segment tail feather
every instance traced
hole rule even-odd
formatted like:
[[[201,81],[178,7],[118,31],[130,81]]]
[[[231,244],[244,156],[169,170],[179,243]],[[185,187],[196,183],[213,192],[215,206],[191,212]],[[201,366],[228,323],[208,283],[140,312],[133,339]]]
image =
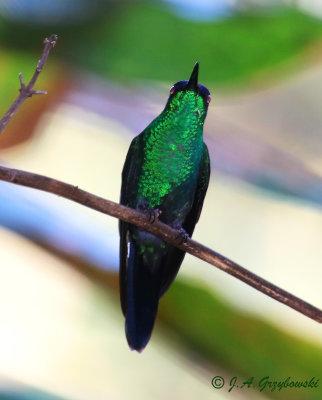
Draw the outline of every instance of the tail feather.
[[[144,258],[133,242],[131,242],[128,266],[127,287],[127,302],[126,325],[126,335],[129,346],[136,351],[142,351],[149,341],[151,336],[158,308],[159,295],[160,289],[161,273],[160,264],[163,261],[158,259]]]

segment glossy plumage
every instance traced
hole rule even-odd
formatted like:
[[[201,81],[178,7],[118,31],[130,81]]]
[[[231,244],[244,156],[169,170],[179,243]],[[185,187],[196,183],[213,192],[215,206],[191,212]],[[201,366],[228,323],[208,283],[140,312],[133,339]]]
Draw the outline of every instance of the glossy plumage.
[[[164,110],[142,133],[133,139],[128,152],[122,174],[121,203],[141,211],[157,210],[161,212],[159,220],[177,229],[184,230],[191,236],[199,218],[209,181],[210,169],[208,150],[203,141],[203,125],[207,112],[210,95],[208,90],[198,83],[198,63],[196,63],[189,81],[179,81],[171,88],[169,98]],[[150,340],[160,298],[168,288],[177,274],[185,254],[180,250],[168,244],[151,234],[140,230],[134,226],[121,221],[119,226],[120,230],[120,289],[122,310],[126,320],[126,335],[130,347],[138,351],[142,350]]]

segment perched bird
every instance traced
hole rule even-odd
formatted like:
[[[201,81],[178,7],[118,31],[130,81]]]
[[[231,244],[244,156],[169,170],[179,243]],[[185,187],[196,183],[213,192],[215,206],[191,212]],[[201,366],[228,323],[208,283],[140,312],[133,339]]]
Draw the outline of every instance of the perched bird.
[[[121,204],[148,213],[152,217],[151,222],[156,218],[178,230],[183,240],[186,234],[191,236],[199,218],[209,181],[210,167],[208,150],[203,140],[203,126],[211,97],[207,88],[198,83],[198,74],[199,66],[198,61],[194,67],[189,80],[176,82],[170,89],[170,96],[162,113],[156,118],[137,136],[133,140],[128,151],[122,173]],[[169,287],[176,276],[184,257],[185,253],[177,248],[166,243],[157,237],[130,224],[120,221],[120,291],[122,311],[126,319],[125,328],[128,343],[131,349],[142,351],[150,339],[157,312],[159,299]]]

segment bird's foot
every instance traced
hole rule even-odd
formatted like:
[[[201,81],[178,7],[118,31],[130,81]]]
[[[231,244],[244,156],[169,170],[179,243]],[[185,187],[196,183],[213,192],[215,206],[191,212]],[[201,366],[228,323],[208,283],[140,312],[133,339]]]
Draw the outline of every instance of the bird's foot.
[[[187,241],[190,237],[188,233],[181,227],[174,227],[174,229],[176,229],[178,233],[178,234],[175,239],[180,245],[187,242]]]
[[[162,212],[159,208],[155,209],[148,208],[150,209],[146,210],[146,214],[148,215],[148,219],[151,224],[152,224],[158,219]]]
[[[162,212],[159,208],[153,209],[144,204],[139,206],[139,210],[144,213],[147,217],[149,223],[153,224],[158,219]]]

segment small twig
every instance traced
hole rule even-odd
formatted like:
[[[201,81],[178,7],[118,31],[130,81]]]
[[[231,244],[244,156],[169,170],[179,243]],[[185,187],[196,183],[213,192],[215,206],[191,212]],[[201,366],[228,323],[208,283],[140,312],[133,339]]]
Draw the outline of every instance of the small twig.
[[[15,114],[23,102],[29,97],[35,94],[46,94],[46,91],[36,90],[32,90],[45,64],[49,54],[50,50],[55,46],[58,36],[53,34],[49,38],[44,39],[44,48],[40,60],[39,60],[35,71],[28,85],[25,85],[24,79],[22,73],[19,73],[20,87],[18,96],[0,121],[0,135],[6,126]]]
[[[146,215],[135,210],[102,198],[80,189],[76,186],[71,185],[51,178],[36,174],[0,166],[0,180],[37,189],[55,194],[101,212],[135,225],[142,229],[151,233],[159,237],[166,242],[183,250],[209,263],[253,287],[261,292],[282,303],[318,322],[322,324],[322,311],[256,275],[216,252],[190,239],[183,243],[178,243],[177,239],[178,232],[157,220],[152,225],[148,220]]]

